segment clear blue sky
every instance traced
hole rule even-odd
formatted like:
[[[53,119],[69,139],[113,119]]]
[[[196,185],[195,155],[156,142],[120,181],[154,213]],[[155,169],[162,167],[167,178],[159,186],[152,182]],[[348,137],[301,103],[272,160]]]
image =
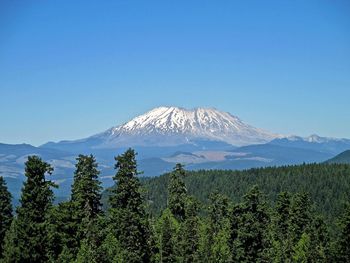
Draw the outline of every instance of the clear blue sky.
[[[315,133],[325,136],[350,137],[350,1],[346,0],[234,1],[150,1],[70,1],[12,1],[2,0],[0,7],[0,142],[41,144],[49,140],[76,139],[91,135],[123,122],[156,106],[172,105],[190,108],[200,106],[208,106],[231,112],[250,124],[276,132],[290,134],[307,135]]]

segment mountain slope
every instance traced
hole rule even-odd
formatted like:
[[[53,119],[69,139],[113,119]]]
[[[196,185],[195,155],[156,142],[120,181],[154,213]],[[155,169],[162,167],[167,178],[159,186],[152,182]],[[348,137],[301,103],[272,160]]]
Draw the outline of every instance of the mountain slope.
[[[237,146],[240,146],[252,144],[265,143],[282,136],[259,129],[244,123],[239,118],[228,113],[211,108],[198,108],[191,110],[175,107],[159,107],[137,117],[122,125],[114,127],[108,130],[85,139],[74,141],[64,141],[57,143],[49,143],[42,146],[44,147],[66,149],[66,147],[81,147],[101,149],[102,148],[110,148],[138,146],[173,146],[181,144],[193,144],[198,140],[218,141]]]
[[[334,157],[328,160],[327,163],[339,163],[350,164],[350,150],[346,150],[348,151],[345,151]]]

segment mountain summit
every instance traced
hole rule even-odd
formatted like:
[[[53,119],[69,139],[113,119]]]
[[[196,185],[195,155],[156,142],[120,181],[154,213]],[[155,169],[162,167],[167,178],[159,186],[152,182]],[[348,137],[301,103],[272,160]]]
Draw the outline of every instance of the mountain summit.
[[[177,107],[159,107],[139,116],[122,125],[114,127],[104,132],[91,137],[91,138],[98,139],[102,142],[97,148],[108,148],[118,146],[168,146],[192,143],[198,140],[206,140],[223,142],[237,146],[265,143],[281,136],[259,129],[244,123],[237,117],[226,112],[223,112],[213,108],[197,108],[189,110]]]
[[[124,152],[126,148],[133,147],[138,153],[138,166],[145,176],[155,176],[171,171],[176,163],[184,163],[189,170],[210,169],[245,169],[257,167],[299,164],[304,163],[323,162],[350,148],[350,140],[320,137],[315,134],[305,138],[297,136],[283,136],[259,129],[245,123],[237,117],[228,113],[212,108],[203,108],[187,109],[175,107],[158,107],[123,124],[89,137],[77,140],[54,142],[49,142],[39,147],[35,147],[28,145],[10,145],[0,144],[0,174],[8,178],[9,189],[18,196],[22,185],[23,175],[23,164],[29,155],[38,155],[49,162],[55,169],[52,179],[60,185],[58,195],[67,196],[70,192],[75,164],[75,157],[79,154],[93,154],[97,159],[101,173],[100,179],[105,187],[111,186],[113,182],[111,174],[115,174],[113,157]]]

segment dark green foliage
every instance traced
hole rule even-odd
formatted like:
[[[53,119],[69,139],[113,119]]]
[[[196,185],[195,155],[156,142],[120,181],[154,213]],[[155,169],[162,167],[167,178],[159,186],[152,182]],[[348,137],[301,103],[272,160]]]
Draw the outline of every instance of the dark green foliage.
[[[119,242],[113,233],[108,233],[102,243],[99,249],[100,252],[102,256],[101,255],[100,262],[98,263],[105,263],[103,262],[110,263],[110,262],[117,263],[122,263],[126,255],[124,254],[123,253],[121,246]]]
[[[336,256],[338,260],[338,262],[350,262],[350,203],[348,203],[344,212],[339,221],[339,225],[340,231],[336,246]]]
[[[205,226],[202,226],[201,241],[200,248],[200,252],[201,258],[207,262],[227,262],[230,260],[229,233],[230,233],[229,228],[230,227],[229,220],[229,199],[225,196],[221,195],[218,191],[213,192],[209,197],[210,202],[208,208],[208,218],[205,222]]]
[[[103,246],[105,240],[106,234],[105,230],[107,227],[106,222],[102,216],[89,221],[89,224],[87,224],[87,228],[85,232],[85,238],[80,241],[80,246],[76,258],[76,262],[86,262],[97,263],[110,262],[106,256],[106,252]]]
[[[329,232],[322,218],[314,212],[310,197],[304,193],[299,193],[292,195],[289,193],[284,192],[280,194],[276,203],[275,211],[273,221],[273,247],[271,255],[275,257],[275,262],[328,262],[330,254],[329,241]]]
[[[75,262],[78,263],[98,263],[100,262],[98,256],[97,258],[96,247],[95,248],[94,244],[89,244],[87,240],[85,239],[81,242],[81,246],[78,252],[77,258]]]
[[[240,205],[239,212],[233,213],[233,225],[236,225],[235,234],[236,232],[236,237],[232,240],[234,257],[239,262],[268,262],[268,252],[271,246],[269,238],[269,228],[270,220],[269,209],[263,195],[256,185],[244,196],[244,202]]]
[[[217,234],[223,226],[224,222],[229,216],[229,200],[226,196],[222,195],[216,191],[209,195],[209,197],[210,203],[208,208],[209,212],[209,216],[210,224],[214,234]]]
[[[49,216],[49,243],[50,259],[55,260],[59,259],[58,262],[70,262],[65,260],[66,259],[75,258],[78,250],[80,241],[77,237],[78,226],[77,222],[74,218],[75,208],[71,202],[61,202],[58,206],[54,206],[50,211]]]
[[[159,219],[157,224],[158,240],[159,255],[156,260],[160,262],[169,263],[173,262],[177,262],[178,254],[179,250],[178,243],[179,235],[178,237],[179,231],[179,224],[169,209],[165,209],[162,215]]]
[[[242,201],[242,196],[254,185],[258,185],[260,190],[267,195],[268,202],[272,205],[280,192],[286,192],[295,193],[306,192],[316,205],[315,210],[324,215],[327,224],[332,223],[342,210],[342,202],[347,199],[350,193],[350,165],[340,164],[306,164],[302,165],[262,168],[256,168],[243,171],[217,170],[213,170],[187,171],[184,181],[188,190],[188,194],[194,196],[202,203],[207,204],[209,194],[215,189],[220,189],[220,193],[227,196],[235,203]],[[162,176],[142,181],[148,193],[148,199],[152,201],[150,207],[151,213],[157,215],[167,206],[167,188],[170,174],[167,174]]]
[[[49,253],[48,246],[49,237],[48,233],[49,231],[47,218],[49,209],[51,208],[53,199],[53,193],[50,187],[54,185],[49,181],[46,180],[45,175],[51,173],[53,169],[49,164],[43,161],[38,156],[29,156],[28,160],[25,164],[25,175],[27,179],[22,189],[22,193],[20,202],[21,204],[17,209],[17,219],[15,220],[5,244],[4,259],[5,262],[24,262],[47,262]]]
[[[303,233],[295,246],[293,250],[292,258],[292,262],[299,263],[305,263],[310,262],[310,252],[309,254],[310,248],[310,238],[308,234],[307,233]]]
[[[170,174],[170,178],[168,188],[168,206],[170,210],[173,214],[178,220],[184,220],[185,218],[185,209],[187,194],[187,190],[184,182],[183,179],[185,176],[185,171],[182,165],[178,163],[175,167],[173,172]]]
[[[21,242],[19,242],[19,237],[18,239],[19,233],[18,229],[17,220],[13,218],[10,228],[6,233],[4,240],[3,249],[3,257],[1,261],[0,262],[8,263],[12,262],[16,263],[20,263],[21,259],[20,254],[22,253],[21,250],[21,246],[24,244]]]
[[[292,243],[296,243],[301,237],[303,233],[309,231],[308,227],[312,226],[311,225],[312,216],[311,205],[311,201],[309,195],[304,193],[294,195],[290,208],[288,223],[288,231],[290,234],[289,238],[291,239]]]
[[[101,197],[101,187],[98,178],[99,171],[97,169],[96,159],[92,156],[79,155],[77,159],[76,169],[74,175],[74,181],[72,187],[72,193],[70,201],[60,203],[58,206],[50,210],[49,223],[50,229],[49,233],[50,255],[51,260],[59,259],[63,263],[66,259],[75,258],[80,250],[80,259],[81,262],[83,253],[81,251],[92,251],[92,249],[102,242],[102,237],[97,237],[99,223],[99,218],[102,214],[100,201]]]
[[[97,164],[95,159],[92,155],[88,156],[83,155],[79,155],[77,159],[76,169],[74,175],[74,182],[72,186],[72,191],[71,200],[76,207],[75,209],[79,217],[81,217],[82,222],[84,218],[88,221],[93,219],[97,217],[97,215],[101,213],[101,204],[100,200],[102,187],[99,185],[101,184],[98,180],[98,176],[100,172],[97,169]]]
[[[98,178],[97,164],[93,156],[80,155],[77,162],[71,200],[63,202],[56,206],[52,205],[53,194],[50,188],[53,184],[45,179],[45,173],[51,173],[52,168],[38,157],[29,157],[26,167],[27,180],[22,190],[21,205],[17,209],[17,216],[12,220],[10,200],[11,198],[0,176],[0,216],[9,220],[1,220],[3,257],[0,262],[57,262],[61,263],[76,262],[108,263],[115,262],[223,262],[227,263],[238,262],[305,262],[309,263],[342,262],[350,262],[350,204],[343,212],[337,229],[332,223],[335,214],[341,210],[341,204],[348,196],[350,172],[350,167],[346,165],[319,165],[315,164],[275,168],[255,169],[241,172],[227,171],[212,171],[186,172],[179,163],[172,173],[152,180],[146,179],[141,180],[149,190],[149,205],[154,215],[151,219],[146,212],[145,196],[138,175],[134,151],[130,149],[116,158],[116,187],[110,191],[110,207],[106,215],[101,211],[100,196],[101,187]],[[251,186],[256,181],[259,186]],[[314,203],[315,199],[324,203]]]
[[[56,259],[57,263],[67,263],[74,262],[75,258],[75,255],[73,255],[71,249],[70,249],[66,246],[64,246],[57,260]]]
[[[110,202],[111,206],[110,211],[110,223],[113,231],[121,247],[122,252],[125,256],[124,260],[131,262],[149,262],[150,258],[150,254],[148,245],[149,239],[149,232],[147,216],[145,210],[143,197],[141,191],[141,185],[137,177],[137,168],[134,150],[128,149],[124,154],[120,155],[115,158],[117,162],[115,167],[118,169],[117,173],[114,179],[116,181],[117,185],[110,198]]]
[[[106,257],[106,252],[103,246],[105,239],[106,234],[103,229],[106,229],[106,225],[104,219],[101,217],[93,220],[87,225],[86,236],[80,243],[80,247],[77,256],[76,263],[84,262],[89,263],[97,263],[110,262],[108,257]]]
[[[289,239],[289,232],[288,230],[289,226],[290,206],[291,208],[292,197],[290,193],[286,192],[281,192],[277,198],[273,216],[272,220],[273,228],[273,239],[271,255],[275,256],[274,257],[276,262],[286,262],[290,259],[291,251],[292,244]]]
[[[275,214],[274,221],[276,229],[276,238],[281,241],[285,240],[287,238],[288,230],[288,226],[290,210],[291,202],[291,194],[287,192],[282,192],[278,195],[275,208]]]
[[[90,245],[97,242],[94,238],[98,231],[97,226],[98,216],[101,215],[101,189],[100,182],[98,179],[99,172],[97,169],[97,164],[95,159],[92,155],[88,156],[80,155],[77,159],[76,169],[74,175],[74,182],[72,186],[71,204],[73,207],[72,219],[76,224],[76,237],[78,245],[83,240],[88,239]],[[85,240],[85,245],[83,248],[87,248],[87,241]]]
[[[325,223],[322,217],[318,216],[319,215],[314,215],[313,217],[313,221],[309,232],[310,240],[310,248],[309,253],[310,257],[310,262],[316,262],[320,263],[325,262],[330,262],[331,258],[330,259],[331,254],[330,247],[330,236],[328,228]]]
[[[182,224],[180,232],[181,232],[180,240],[181,246],[181,256],[182,254],[181,262],[187,262],[185,263],[195,262],[199,262],[199,239],[200,241],[199,232],[200,220],[198,216],[199,207],[198,206],[198,202],[192,197],[188,197],[186,201],[185,208],[185,219]]]
[[[6,183],[3,177],[1,175],[0,178],[0,259],[3,253],[3,244],[6,232],[10,228],[13,216],[12,213],[12,208],[11,199],[12,197],[10,193],[7,188]]]

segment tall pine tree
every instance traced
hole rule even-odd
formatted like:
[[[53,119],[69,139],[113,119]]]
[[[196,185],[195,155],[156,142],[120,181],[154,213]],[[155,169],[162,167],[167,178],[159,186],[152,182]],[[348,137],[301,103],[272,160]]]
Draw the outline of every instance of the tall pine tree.
[[[92,220],[97,217],[97,215],[101,213],[101,191],[102,189],[100,181],[98,180],[99,170],[97,169],[98,165],[93,155],[85,156],[87,155],[80,155],[77,159],[76,169],[74,175],[74,182],[72,186],[72,194],[71,198],[72,202],[76,205],[76,211],[79,216],[82,217],[81,220],[86,219],[87,221]]]
[[[51,211],[50,216],[50,231],[51,259],[59,259],[63,261],[62,257],[67,258],[75,258],[84,240],[84,247],[81,248],[85,250],[88,243],[95,249],[102,241],[99,237],[98,221],[101,214],[101,188],[98,178],[99,172],[97,168],[98,166],[95,159],[92,155],[79,155],[77,159],[76,168],[74,175],[74,180],[71,192],[72,192],[70,201],[60,203],[58,207],[54,207]]]
[[[183,166],[179,163],[177,163],[173,171],[170,175],[170,179],[168,187],[168,206],[170,210],[173,214],[178,220],[183,221],[185,218],[185,214],[186,214],[185,210],[187,195],[187,189],[183,179],[186,173]]]
[[[116,183],[116,187],[113,191],[110,197],[110,222],[114,233],[121,247],[124,261],[133,263],[134,262],[149,262],[150,258],[148,219],[145,210],[144,200],[141,191],[141,186],[137,175],[138,175],[135,150],[129,148],[125,153],[120,155],[115,158],[117,162],[115,167],[118,171],[114,179]]]
[[[29,156],[28,160],[25,164],[25,175],[27,179],[23,187],[20,201],[20,205],[17,209],[17,218],[12,225],[9,235],[6,238],[4,254],[4,262],[13,262],[30,263],[34,262],[39,263],[48,261],[48,224],[47,220],[48,212],[52,205],[53,197],[53,193],[50,187],[55,185],[50,181],[46,181],[46,175],[52,173],[53,169],[49,164],[43,161],[38,156]]]
[[[78,228],[77,239],[81,240],[92,234],[94,231],[94,226],[97,225],[95,221],[101,213],[101,189],[102,189],[100,181],[98,180],[99,170],[97,169],[98,165],[95,159],[92,155],[79,155],[77,159],[76,168],[74,175],[74,182],[72,186],[72,190],[71,201],[74,208],[74,218],[77,222]]]
[[[269,231],[270,217],[268,207],[264,197],[256,185],[244,196],[244,201],[239,209],[236,210],[241,212],[236,219],[238,224],[238,229],[234,230],[237,236],[234,242],[235,259],[239,262],[266,262],[268,258],[268,252],[270,248]]]

